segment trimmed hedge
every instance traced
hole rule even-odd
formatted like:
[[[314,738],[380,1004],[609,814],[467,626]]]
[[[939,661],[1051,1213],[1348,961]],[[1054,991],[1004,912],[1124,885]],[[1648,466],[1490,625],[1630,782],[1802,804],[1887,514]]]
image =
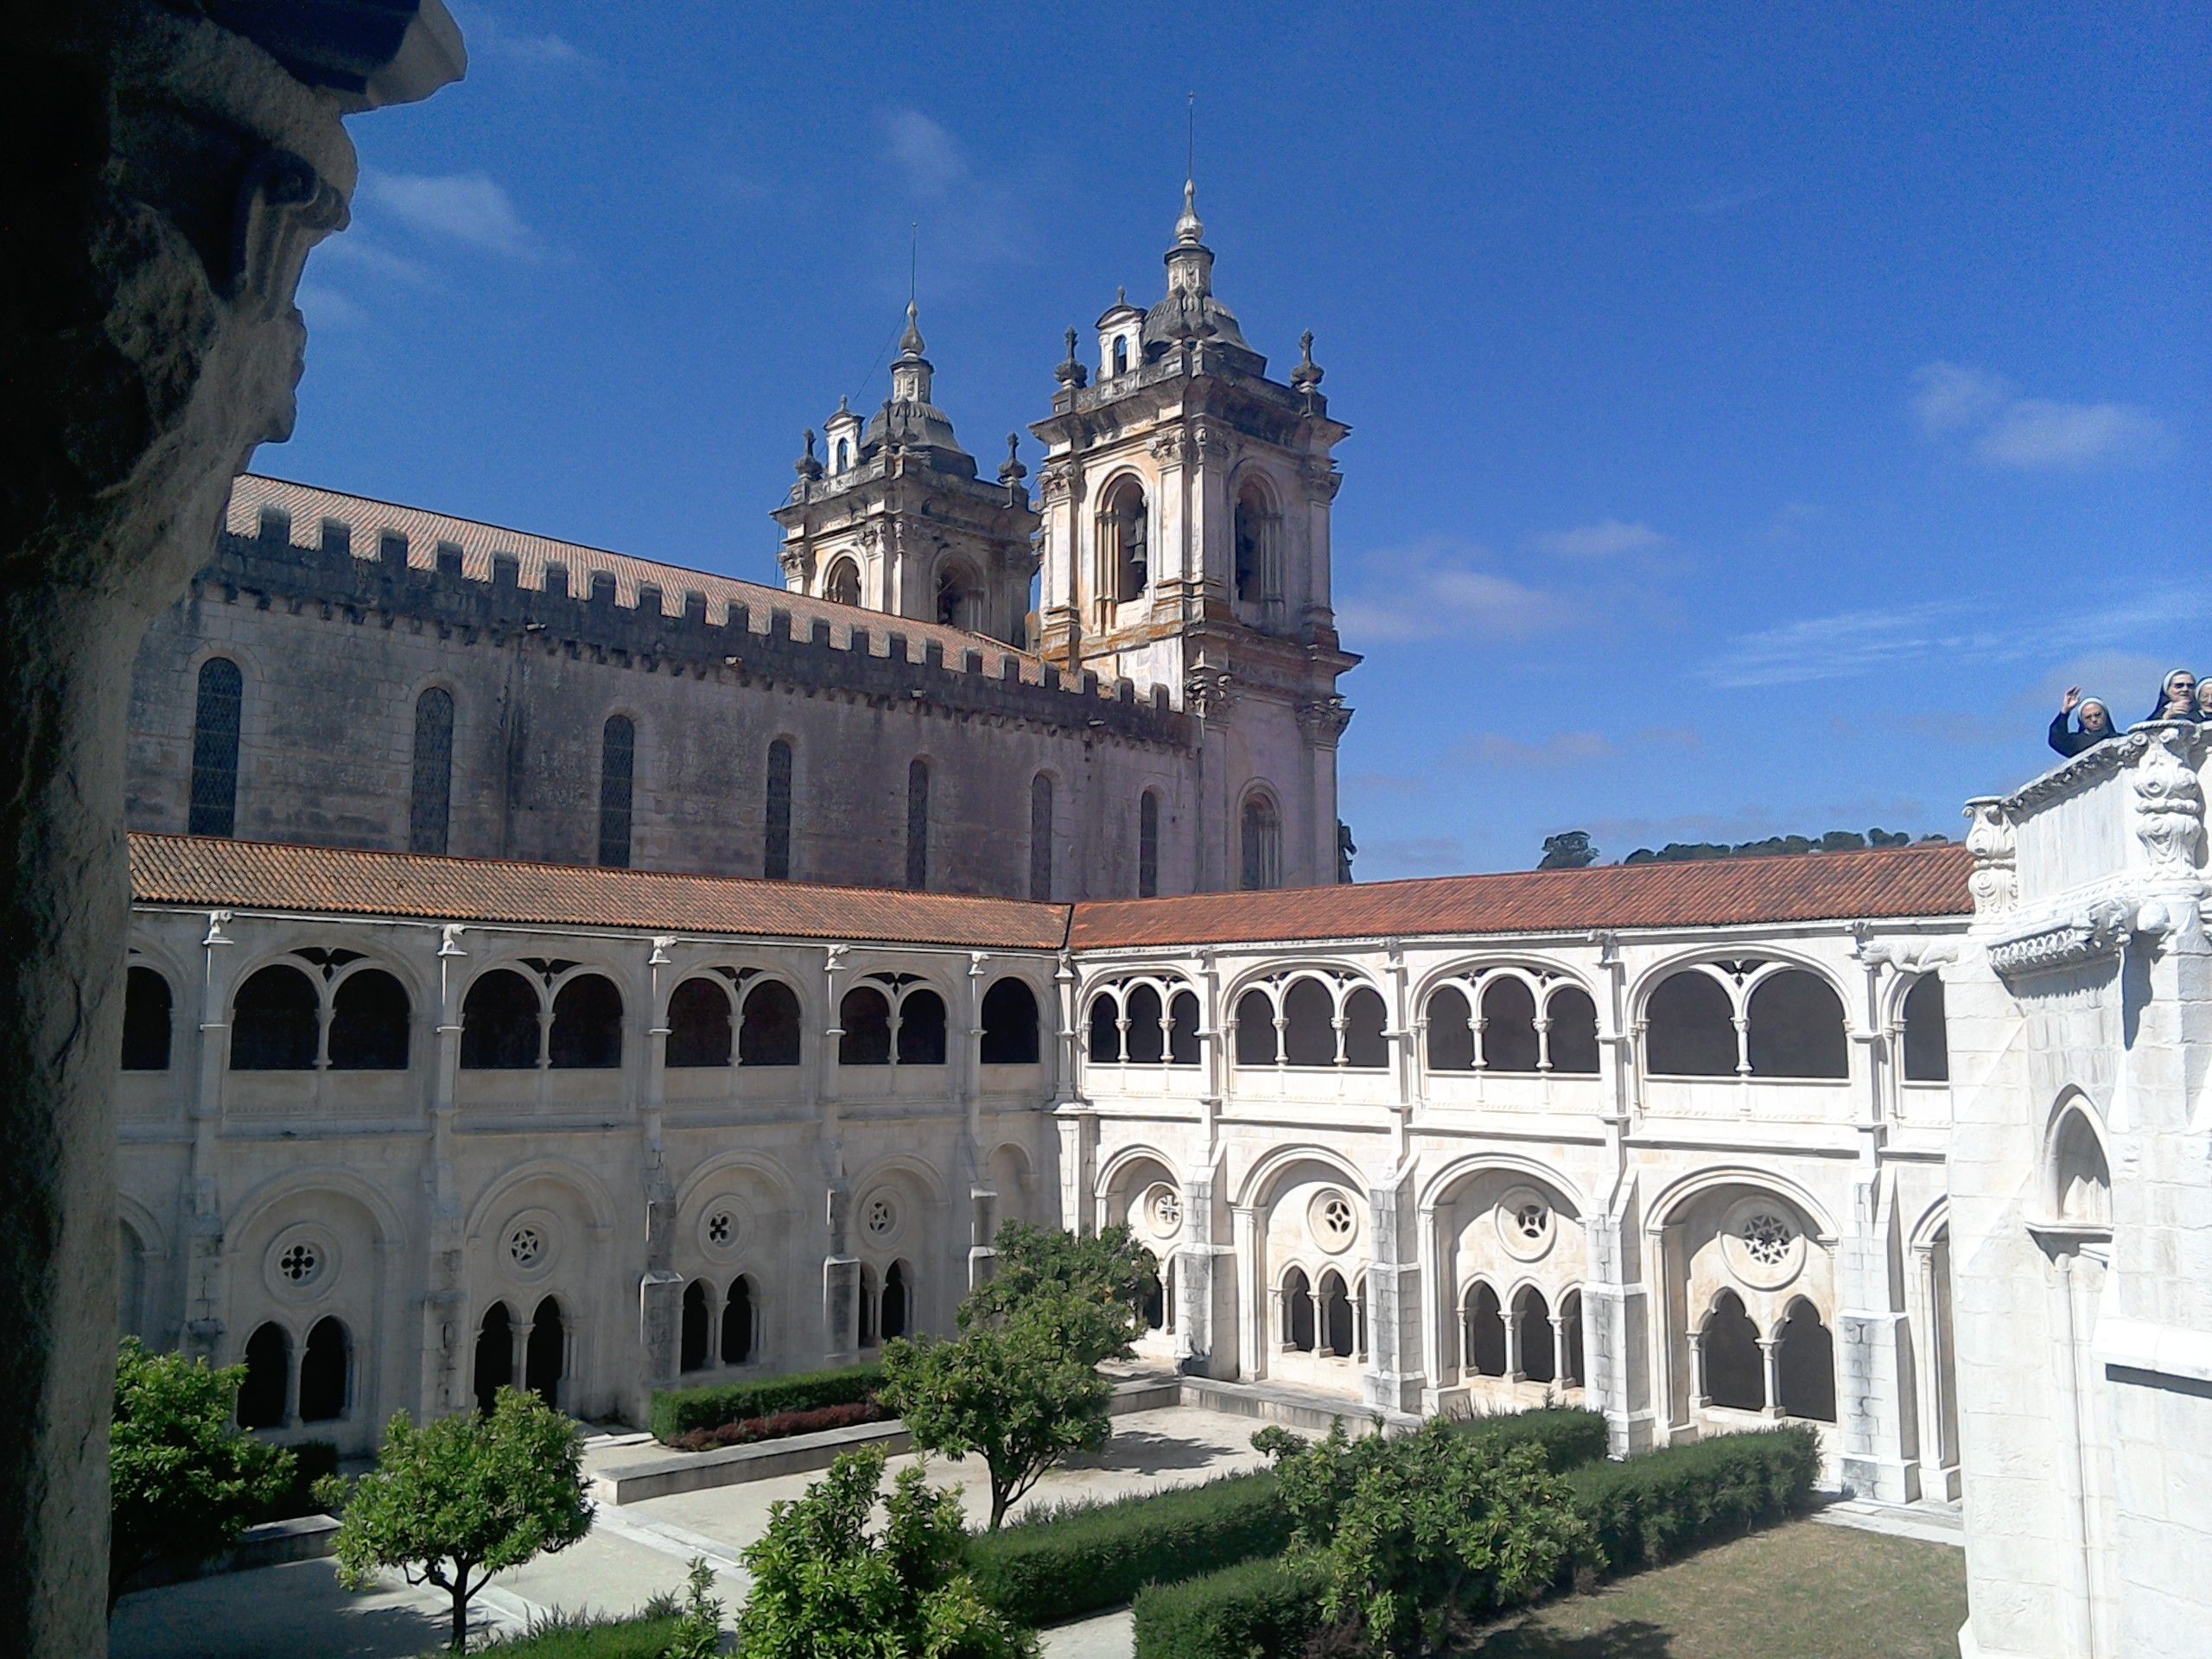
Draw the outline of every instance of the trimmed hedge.
[[[1137,1595],[1133,1611],[1134,1650],[1136,1659],[1260,1659],[1302,1652],[1320,1623],[1324,1580],[1319,1567],[1274,1558],[1253,1560],[1181,1583],[1148,1586]]]
[[[1819,1467],[1818,1436],[1809,1427],[1792,1426],[1771,1430],[1751,1431],[1669,1446],[1619,1463],[1584,1467],[1569,1475],[1578,1507],[1592,1525],[1605,1553],[1605,1574],[1613,1576],[1662,1563],[1687,1551],[1724,1537],[1735,1536],[1808,1510]]]
[[[1273,1473],[1261,1471],[1223,1477],[1198,1485],[1062,1510],[970,1538],[970,1565],[983,1599],[1022,1623],[1043,1625],[1128,1603],[1146,1584],[1174,1582],[1261,1556],[1278,1554],[1288,1547],[1294,1522],[1278,1501]],[[1505,1446],[1535,1444],[1555,1472],[1603,1457],[1608,1442],[1603,1414],[1578,1409],[1548,1408],[1466,1419],[1459,1427],[1461,1432]]]
[[[1732,1434],[1664,1448],[1621,1463],[1586,1464],[1567,1472],[1578,1509],[1592,1525],[1606,1560],[1578,1564],[1607,1578],[1658,1565],[1689,1550],[1808,1510],[1819,1465],[1818,1437],[1808,1427],[1791,1427]],[[1150,1585],[1137,1594],[1135,1609],[1135,1659],[1244,1659],[1300,1650],[1319,1626],[1323,1580],[1317,1567],[1278,1559],[1255,1560],[1177,1583]],[[1554,1444],[1541,1437],[1512,1433],[1507,1439]],[[1514,1419],[1483,1419],[1476,1422],[1510,1423]]]
[[[796,1374],[743,1383],[702,1387],[657,1392],[652,1398],[648,1427],[655,1438],[665,1444],[693,1430],[715,1428],[783,1414],[872,1401],[884,1377],[880,1364],[869,1364],[823,1371]]]
[[[755,1443],[802,1434],[887,1421],[893,1414],[873,1400],[850,1404],[823,1407],[784,1413],[709,1429],[694,1429],[679,1435],[672,1444],[677,1449],[696,1452]]]
[[[677,1618],[649,1615],[563,1625],[549,1630],[497,1639],[474,1651],[500,1656],[500,1659],[662,1659],[678,1631]],[[450,1649],[441,1647],[423,1659],[449,1659]]]
[[[1061,1621],[1128,1603],[1149,1582],[1171,1581],[1258,1556],[1277,1556],[1288,1546],[1293,1522],[1279,1499],[1273,1473],[1258,1471],[1223,1477],[1205,1484],[1068,1510],[971,1537],[968,1556],[979,1592],[988,1603],[1020,1623],[1035,1625]]]

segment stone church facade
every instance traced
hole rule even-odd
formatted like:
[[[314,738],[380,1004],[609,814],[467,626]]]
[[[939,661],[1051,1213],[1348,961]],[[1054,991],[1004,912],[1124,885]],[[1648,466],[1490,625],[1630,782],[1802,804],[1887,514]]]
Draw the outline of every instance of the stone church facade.
[[[1970,1659],[2196,1654],[2212,1614],[2197,1565],[2212,1529],[2212,1281],[2203,1101],[2212,1034],[2201,727],[2140,727],[2003,798],[1975,801],[1966,845],[1362,885],[1339,883],[1334,751],[1345,721],[1327,566],[1338,441],[1310,350],[1277,382],[1211,289],[1212,258],[1187,199],[1159,302],[1109,308],[1087,362],[1071,334],[1031,500],[1016,453],[987,482],[943,414],[913,315],[880,410],[836,411],[780,507],[782,590],[268,479],[240,480],[216,559],[140,651],[131,697],[132,931],[120,1098],[120,1272],[127,1328],[249,1370],[240,1414],[260,1433],[368,1448],[391,1412],[453,1413],[515,1382],[585,1417],[637,1417],[654,1389],[853,1361],[905,1332],[946,1329],[1007,1217],[1085,1230],[1125,1222],[1162,1264],[1142,1351],[1190,1375],[1298,1389],[1383,1414],[1577,1400],[1605,1413],[1618,1452],[1777,1420],[1817,1425],[1828,1478],[1869,1497],[1967,1503]]]

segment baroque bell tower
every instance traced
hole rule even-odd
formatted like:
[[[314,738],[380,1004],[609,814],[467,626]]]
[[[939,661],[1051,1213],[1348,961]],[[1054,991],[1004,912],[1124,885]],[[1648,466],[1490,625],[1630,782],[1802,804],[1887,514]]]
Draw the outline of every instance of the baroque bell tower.
[[[1039,481],[1043,525],[1039,649],[1050,662],[1166,692],[1194,718],[1200,753],[1198,887],[1205,890],[1329,884],[1339,879],[1335,753],[1349,715],[1336,681],[1360,659],[1339,647],[1330,597],[1330,510],[1341,480],[1331,455],[1350,429],[1329,416],[1309,334],[1287,384],[1274,380],[1212,288],[1213,260],[1187,180],[1161,300],[1142,311],[1121,295],[1096,321],[1096,383],[1071,328],[1052,416],[1031,428],[1046,448]]]

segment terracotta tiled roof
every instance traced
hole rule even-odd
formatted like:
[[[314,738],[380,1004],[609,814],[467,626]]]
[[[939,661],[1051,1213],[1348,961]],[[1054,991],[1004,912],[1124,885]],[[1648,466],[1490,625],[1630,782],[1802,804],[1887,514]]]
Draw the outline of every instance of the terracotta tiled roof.
[[[1068,907],[999,899],[509,861],[435,857],[234,840],[133,833],[129,842],[134,895],[139,903],[708,934],[956,945],[970,948],[1058,950],[1065,944]]]
[[[1972,910],[1966,881],[1972,859],[1961,844],[1936,844],[1903,849],[1424,879],[1301,889],[1085,903],[1076,906],[1070,942],[1077,949],[1160,944],[1236,944],[1432,935],[1486,934],[1958,915]]]
[[[264,505],[283,507],[291,515],[290,544],[303,549],[320,549],[323,518],[347,524],[353,556],[368,562],[378,557],[378,531],[397,531],[409,537],[409,567],[431,571],[440,541],[460,547],[463,576],[489,583],[495,552],[516,558],[519,587],[543,592],[549,563],[565,567],[572,595],[588,596],[595,574],[614,577],[618,605],[634,608],[642,585],[658,586],[664,615],[680,617],[689,592],[705,596],[709,620],[722,622],[732,602],[747,607],[752,632],[767,632],[771,607],[791,613],[801,638],[816,620],[830,623],[833,646],[846,649],[855,626],[868,631],[872,653],[883,655],[889,631],[906,636],[910,658],[918,662],[927,641],[942,645],[948,664],[957,665],[964,651],[979,651],[984,676],[997,678],[1005,658],[1015,659],[1021,681],[1045,683],[1045,666],[1036,657],[966,631],[836,603],[772,587],[374,499],[259,475],[245,474],[235,480],[226,524],[234,536],[256,537]]]
[[[760,937],[940,944],[1006,950],[1230,944],[1959,916],[1972,909],[1965,882],[1972,859],[1960,845],[1419,880],[1272,892],[1051,905],[1001,899],[486,860],[458,859],[135,832],[130,839],[134,895],[140,903]]]

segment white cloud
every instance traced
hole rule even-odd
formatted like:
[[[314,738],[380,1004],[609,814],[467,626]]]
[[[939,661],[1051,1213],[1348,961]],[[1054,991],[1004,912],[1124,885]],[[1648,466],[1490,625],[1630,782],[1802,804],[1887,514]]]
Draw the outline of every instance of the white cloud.
[[[431,286],[431,273],[417,262],[390,251],[357,232],[329,238],[319,245],[312,256],[316,270],[325,265],[345,265],[414,288]]]
[[[1355,641],[1411,641],[1458,635],[1491,639],[1523,638],[1569,622],[1574,612],[1562,594],[1533,587],[1482,566],[1484,551],[1440,539],[1424,542],[1409,550],[1370,556],[1363,563],[1371,577],[1382,576],[1389,585],[1346,598],[1337,608],[1339,630]]]
[[[918,110],[901,108],[885,111],[882,119],[888,154],[914,194],[924,198],[941,198],[969,176],[969,167],[958,143],[942,124]]]
[[[1036,261],[1038,242],[1027,228],[1030,218],[1022,191],[1011,176],[995,168],[978,166],[957,135],[931,116],[913,107],[893,106],[877,112],[877,149],[861,160],[859,177],[887,182],[898,215],[898,290],[904,294],[907,221],[915,221],[919,232],[921,284],[925,313],[931,294],[962,290],[981,274]]]
[[[1970,366],[1939,361],[1924,365],[1913,376],[1912,412],[1922,432],[1931,437],[1967,436],[1973,454],[1986,464],[2022,470],[2078,470],[2107,464],[2145,462],[2155,459],[2163,447],[2165,426],[2153,413],[2133,405],[2110,402],[2085,404],[2021,397],[2005,378]]]
[[[492,11],[471,3],[450,3],[473,58],[500,61],[527,68],[565,67],[585,65],[590,60],[563,36],[550,31],[537,33],[505,27]]]
[[[535,257],[537,244],[502,186],[480,172],[442,176],[364,172],[359,194],[368,202],[417,231],[486,251],[521,258]]]
[[[1473,734],[1453,745],[1451,753],[1454,761],[1493,767],[1537,771],[1559,770],[1660,748],[1691,752],[1702,747],[1702,734],[1694,727],[1642,728],[1620,736],[1596,731],[1567,731],[1544,737],[1524,739],[1489,732]]]
[[[367,320],[365,311],[341,291],[321,283],[302,280],[296,289],[296,302],[312,329],[356,327]]]
[[[1569,558],[1603,558],[1657,550],[1670,544],[1672,538],[1644,522],[1626,523],[1616,518],[1607,518],[1591,524],[1539,535],[1534,538],[1535,546],[1548,553]]]

